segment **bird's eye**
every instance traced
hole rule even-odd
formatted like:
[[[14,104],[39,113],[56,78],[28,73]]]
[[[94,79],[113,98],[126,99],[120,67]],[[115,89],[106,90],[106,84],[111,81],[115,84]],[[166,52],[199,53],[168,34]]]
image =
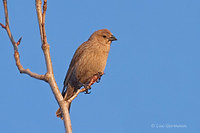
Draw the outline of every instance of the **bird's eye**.
[[[103,38],[106,38],[105,34],[104,36],[103,34]]]

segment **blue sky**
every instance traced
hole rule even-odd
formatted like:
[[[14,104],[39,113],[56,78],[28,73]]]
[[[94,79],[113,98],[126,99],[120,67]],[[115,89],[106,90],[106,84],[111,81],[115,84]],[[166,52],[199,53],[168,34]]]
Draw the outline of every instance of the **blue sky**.
[[[135,132],[140,133],[175,133],[179,132],[186,133],[196,133],[200,132],[199,122],[200,124],[200,100],[199,96],[200,90],[200,10],[200,1],[196,0],[125,0],[121,1],[117,0],[104,0],[100,1],[88,0],[78,0],[74,1],[62,0],[58,2],[54,2],[49,0],[46,19],[46,28],[48,41],[50,45],[50,49],[56,81],[60,89],[62,89],[63,81],[71,59],[75,50],[82,42],[86,41],[91,34],[98,29],[107,28],[119,39],[112,44],[105,72],[106,73],[102,78],[101,82],[93,86],[90,95],[81,94],[72,102],[71,113],[72,126],[74,133],[96,133],[108,132],[121,133],[131,133]],[[0,115],[0,132],[3,133],[35,133],[50,132],[48,133],[64,132],[63,122],[56,117],[55,113],[58,107],[50,88],[45,82],[33,79],[26,75],[20,75],[16,67],[13,56],[13,49],[5,31],[1,28],[0,33],[1,50],[0,55],[1,62],[0,69],[1,77],[0,102],[1,106]],[[21,62],[24,67],[41,74],[45,74],[45,66],[43,54],[41,48],[40,38],[34,1],[19,0],[17,1],[8,1],[10,24],[13,35],[16,40],[22,36],[23,38],[19,48]],[[4,23],[3,5],[1,1],[0,6],[0,22]],[[180,125],[187,126],[181,128],[169,127],[167,125]]]

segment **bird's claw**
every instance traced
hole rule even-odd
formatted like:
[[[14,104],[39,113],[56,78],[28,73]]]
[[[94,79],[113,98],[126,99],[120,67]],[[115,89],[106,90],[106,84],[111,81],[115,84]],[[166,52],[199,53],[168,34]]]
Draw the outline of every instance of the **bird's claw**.
[[[91,89],[91,86],[88,85],[84,85],[85,90],[86,88],[85,94],[90,94],[92,92],[87,91]]]
[[[85,94],[90,94],[91,92],[90,90],[90,93],[87,89],[85,92]]]
[[[100,77],[99,80],[98,78],[96,82],[99,83],[101,79]]]
[[[92,92],[87,91],[91,89],[91,84],[92,86],[95,82],[99,83],[102,75],[105,73],[103,72],[99,72],[93,76],[89,82],[89,83],[83,85],[85,89],[86,89],[85,94],[89,94]]]
[[[101,79],[101,76],[105,73],[103,72],[99,72],[96,74],[94,75],[97,76],[96,82],[99,83]]]

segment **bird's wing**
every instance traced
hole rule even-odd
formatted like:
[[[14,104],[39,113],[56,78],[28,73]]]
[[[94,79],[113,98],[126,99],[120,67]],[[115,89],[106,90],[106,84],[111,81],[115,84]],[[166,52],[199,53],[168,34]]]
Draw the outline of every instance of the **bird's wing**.
[[[64,86],[62,91],[62,95],[64,96],[66,92],[68,83],[70,79],[71,75],[73,72],[75,68],[76,63],[78,62],[84,51],[84,47],[83,49],[84,45],[88,42],[85,42],[79,46],[74,55],[69,66],[69,68],[66,75],[64,82]]]

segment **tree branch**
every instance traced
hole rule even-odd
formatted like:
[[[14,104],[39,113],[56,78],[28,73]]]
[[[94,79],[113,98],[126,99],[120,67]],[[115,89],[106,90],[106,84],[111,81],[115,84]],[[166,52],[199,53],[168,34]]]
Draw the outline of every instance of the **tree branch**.
[[[32,72],[28,69],[24,69],[20,62],[20,58],[18,50],[18,47],[21,41],[22,37],[17,41],[17,44],[15,41],[12,35],[9,25],[9,20],[8,13],[7,4],[7,0],[3,0],[4,9],[5,15],[5,22],[6,24],[4,25],[0,23],[1,27],[5,29],[6,30],[14,49],[14,56],[16,64],[17,67],[20,73],[23,73],[28,75],[32,77],[37,79],[46,81],[45,75],[40,75]]]
[[[69,103],[64,100],[62,95],[59,90],[54,76],[52,64],[50,54],[50,50],[49,45],[47,41],[46,33],[45,28],[45,19],[47,7],[47,0],[44,0],[43,7],[43,12],[42,14],[41,2],[42,4],[41,0],[36,0],[36,10],[37,12],[39,25],[41,38],[43,53],[44,53],[46,65],[48,78],[48,82],[57,101],[61,109],[63,114],[64,120],[65,129],[67,133],[72,133],[72,130],[70,117],[68,109],[69,105]]]
[[[77,97],[79,93],[87,91],[89,89],[83,88],[82,89],[78,89],[76,93],[69,99],[68,98],[67,102],[70,103]]]
[[[46,81],[47,82],[48,82],[57,101],[61,109],[63,114],[64,120],[65,129],[66,133],[72,133],[71,122],[69,113],[68,109],[69,105],[69,102],[66,102],[63,98],[62,94],[60,92],[54,77],[53,69],[50,55],[49,44],[48,45],[45,29],[45,19],[47,7],[47,0],[44,0],[43,8],[43,12],[42,14],[42,9],[41,4],[42,6],[42,1],[40,0],[35,0],[36,5],[36,9],[38,18],[38,22],[40,30],[40,34],[42,45],[42,49],[44,54],[46,65],[47,71],[45,75],[40,75],[36,73],[31,72],[29,69],[24,69],[20,62],[18,47],[21,41],[21,38],[19,39],[17,43],[15,41],[11,33],[9,25],[8,11],[7,6],[7,0],[3,0],[4,9],[5,15],[5,22],[6,24],[4,25],[0,23],[0,26],[6,30],[14,49],[14,56],[16,64],[17,67],[20,73],[24,73],[34,78]]]

